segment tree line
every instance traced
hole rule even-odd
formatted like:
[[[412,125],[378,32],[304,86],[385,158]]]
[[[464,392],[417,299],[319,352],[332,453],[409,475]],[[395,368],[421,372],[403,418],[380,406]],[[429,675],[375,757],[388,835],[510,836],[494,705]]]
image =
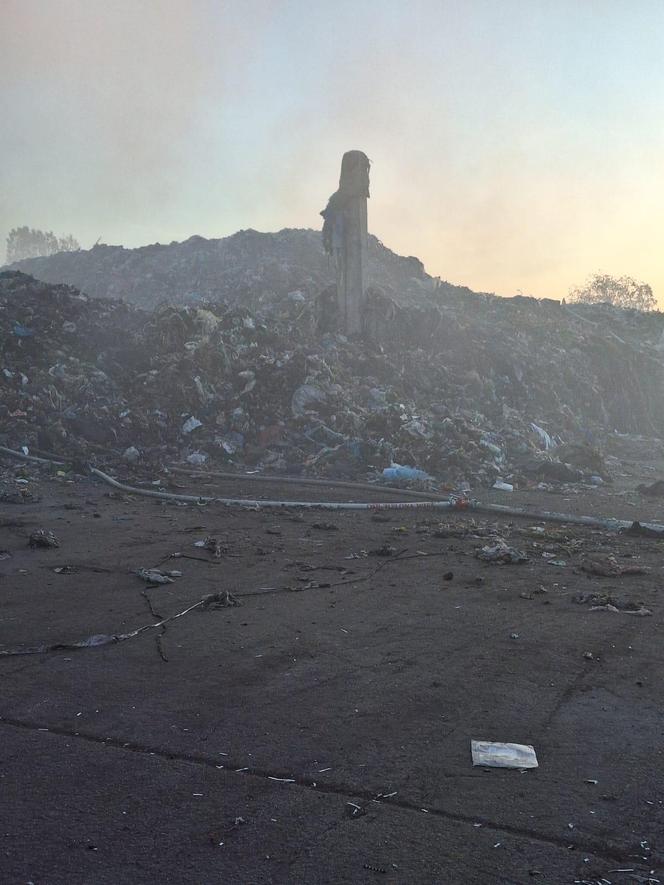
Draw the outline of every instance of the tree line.
[[[76,251],[81,248],[78,242],[71,234],[60,238],[51,231],[44,231],[24,226],[13,228],[9,233],[6,240],[6,263],[9,264],[26,259],[52,255],[58,252],[67,251]]]

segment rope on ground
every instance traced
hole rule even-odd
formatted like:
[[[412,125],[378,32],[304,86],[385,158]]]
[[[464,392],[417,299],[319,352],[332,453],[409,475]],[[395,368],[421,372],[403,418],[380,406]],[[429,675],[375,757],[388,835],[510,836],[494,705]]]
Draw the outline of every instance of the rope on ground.
[[[210,597],[208,596],[178,613],[151,624],[144,625],[128,633],[108,634],[96,634],[81,640],[29,647],[25,646],[7,649],[0,649],[0,657],[32,655],[64,650],[75,650],[98,647],[111,644],[116,644],[134,638],[151,630],[157,629],[180,618],[189,613],[208,604]]]

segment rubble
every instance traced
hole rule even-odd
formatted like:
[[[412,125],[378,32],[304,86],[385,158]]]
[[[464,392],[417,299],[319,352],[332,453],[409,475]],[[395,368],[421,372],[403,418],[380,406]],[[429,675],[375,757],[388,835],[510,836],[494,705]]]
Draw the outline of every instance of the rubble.
[[[204,597],[201,603],[201,610],[206,609],[216,609],[230,607],[237,607],[242,605],[239,599],[227,590],[211,594]]]
[[[158,585],[173,584],[175,579],[183,574],[179,571],[175,571],[163,572],[159,569],[153,568],[148,569],[144,568],[139,568],[136,573],[139,578],[149,584]]]
[[[60,546],[58,539],[51,530],[40,529],[33,532],[29,538],[29,545],[31,549],[42,548],[56,548]]]
[[[150,473],[179,462],[213,469],[215,465],[336,479],[361,478],[438,491],[537,487],[543,478],[552,484],[609,482],[612,474],[600,450],[608,432],[664,434],[664,365],[655,346],[661,337],[662,317],[592,305],[593,323],[579,321],[585,309],[577,305],[573,314],[558,303],[525,298],[503,299],[445,287],[435,290],[412,283],[423,271],[392,254],[390,293],[403,286],[393,318],[384,325],[380,340],[358,340],[320,329],[315,284],[288,277],[288,288],[303,298],[242,298],[240,290],[224,301],[142,309],[118,300],[89,297],[68,286],[45,284],[14,270],[0,273],[0,334],[4,343],[0,364],[0,446],[61,460],[80,473],[90,464],[122,463],[125,469]],[[172,297],[170,271],[164,266],[163,296]],[[91,262],[89,252],[60,257],[62,261]]]
[[[621,612],[636,615],[652,615],[651,611],[647,609],[642,601],[636,601],[612,594],[593,592],[582,592],[574,595],[571,601],[576,604],[590,606],[590,611],[600,611]]]
[[[226,553],[229,552],[227,546],[223,544],[221,540],[211,536],[206,536],[203,540],[194,542],[194,546],[205,549],[213,554],[214,558],[219,559]]]
[[[510,546],[501,538],[497,538],[495,544],[485,545],[477,554],[478,559],[488,562],[500,564],[521,564],[529,561],[528,556],[522,551]]]
[[[588,557],[580,564],[580,569],[589,574],[602,577],[615,577],[629,575],[641,575],[649,573],[649,569],[637,564],[629,564],[621,565],[612,553],[607,556],[602,558],[596,557]]]

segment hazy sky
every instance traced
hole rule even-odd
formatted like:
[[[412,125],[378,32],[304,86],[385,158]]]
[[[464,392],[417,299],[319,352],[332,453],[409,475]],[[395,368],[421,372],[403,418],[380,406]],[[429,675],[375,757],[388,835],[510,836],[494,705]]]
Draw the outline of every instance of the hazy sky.
[[[318,213],[337,184],[341,154],[352,147],[364,150],[373,161],[369,229],[396,251],[421,257],[430,273],[479,290],[561,297],[595,270],[646,280],[664,305],[664,254],[661,218],[664,195],[664,1],[651,0],[245,0],[0,0],[0,237],[21,224],[74,234],[86,248],[98,240],[130,246],[184,239],[193,234],[223,236],[243,228],[320,227]]]

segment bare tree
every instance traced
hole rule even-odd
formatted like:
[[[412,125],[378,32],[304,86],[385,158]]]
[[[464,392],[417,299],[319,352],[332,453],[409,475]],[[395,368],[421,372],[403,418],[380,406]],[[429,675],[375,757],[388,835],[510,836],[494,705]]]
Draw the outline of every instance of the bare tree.
[[[618,307],[636,309],[642,311],[656,310],[657,302],[653,294],[651,286],[627,276],[618,277],[597,273],[590,278],[583,287],[570,290],[569,296],[571,301],[587,303],[608,303]]]
[[[8,264],[29,258],[51,255],[61,251],[75,251],[80,249],[80,245],[72,235],[59,238],[51,231],[46,232],[24,226],[12,229],[7,237],[6,244],[6,260]]]

